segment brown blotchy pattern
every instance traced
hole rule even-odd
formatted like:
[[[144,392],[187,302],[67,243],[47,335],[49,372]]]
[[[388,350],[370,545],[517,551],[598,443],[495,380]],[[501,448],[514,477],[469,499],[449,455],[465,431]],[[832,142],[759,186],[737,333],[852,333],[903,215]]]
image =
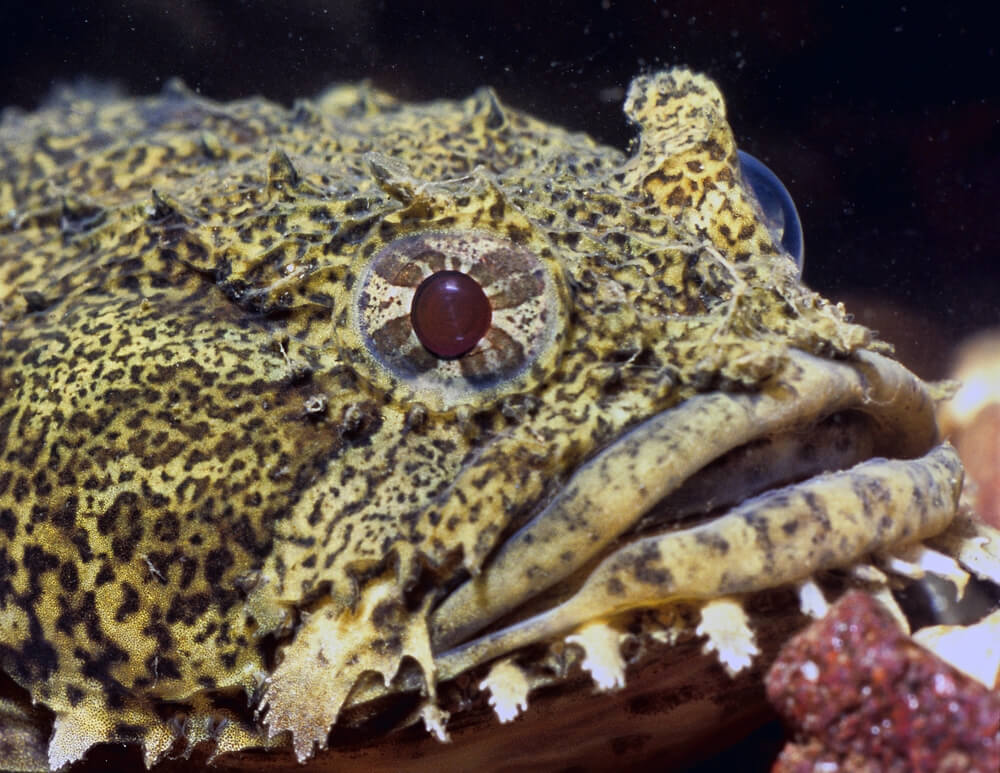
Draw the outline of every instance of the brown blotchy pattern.
[[[855,590],[837,602],[826,616],[786,644],[767,677],[768,698],[796,731],[797,741],[785,748],[773,770],[785,773],[813,771],[822,763],[834,764],[837,770],[884,772],[971,771],[990,773],[1000,769],[1000,696],[961,673],[907,638],[890,615],[867,594]]]
[[[536,509],[587,459],[635,424],[697,393],[722,386],[751,390],[778,370],[789,347],[844,358],[870,342],[870,334],[800,284],[792,262],[777,249],[738,177],[736,150],[717,88],[704,78],[677,70],[636,80],[625,109],[642,134],[632,157],[505,108],[486,90],[462,102],[403,105],[366,87],[340,87],[290,110],[258,99],[223,105],[201,99],[174,83],[157,97],[134,100],[65,95],[34,114],[5,111],[0,134],[0,667],[58,717],[53,760],[102,740],[146,739],[151,759],[164,749],[165,717],[205,717],[213,689],[243,688],[256,700],[271,666],[263,642],[289,642],[300,611],[323,609],[339,626],[368,625],[373,643],[385,638],[377,620],[349,620],[371,579],[393,573],[389,606],[423,616],[434,593],[480,567],[505,532]],[[513,377],[496,382],[472,361],[460,394],[386,373],[369,355],[357,322],[357,293],[373,256],[397,240],[438,233],[483,234],[534,256],[549,292],[556,333]],[[514,325],[486,336],[504,358],[517,359],[525,346]],[[535,292],[514,282],[505,291],[513,300]],[[437,363],[415,365],[418,378]],[[403,333],[386,331],[387,346]]]

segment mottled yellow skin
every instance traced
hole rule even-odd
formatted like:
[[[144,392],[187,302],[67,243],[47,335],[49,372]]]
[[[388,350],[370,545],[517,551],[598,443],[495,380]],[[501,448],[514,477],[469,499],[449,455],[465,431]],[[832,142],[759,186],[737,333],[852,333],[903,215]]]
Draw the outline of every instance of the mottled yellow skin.
[[[288,110],[259,99],[216,105],[174,85],[153,99],[93,101],[71,93],[32,115],[7,111],[0,134],[0,667],[57,717],[49,764],[71,761],[101,740],[141,741],[153,761],[173,742],[180,714],[192,739],[218,734],[221,748],[239,748],[291,730],[301,758],[320,745],[357,679],[370,671],[390,679],[406,658],[417,661],[432,694],[436,652],[455,638],[428,630],[431,609],[464,578],[482,570],[502,539],[555,497],[576,469],[636,425],[702,392],[756,393],[787,367],[791,350],[841,360],[872,344],[870,334],[799,282],[794,264],[777,246],[739,176],[735,147],[717,87],[701,76],[676,70],[635,80],[625,108],[641,132],[630,156],[501,106],[488,90],[460,102],[405,105],[365,87],[342,87]],[[482,382],[463,382],[462,363],[431,363],[418,382],[372,356],[360,321],[373,257],[399,240],[426,234],[507,244],[529,255],[550,336],[525,348],[519,368]],[[244,689],[262,714],[218,729],[214,695]],[[462,612],[475,619],[479,606],[462,601]]]

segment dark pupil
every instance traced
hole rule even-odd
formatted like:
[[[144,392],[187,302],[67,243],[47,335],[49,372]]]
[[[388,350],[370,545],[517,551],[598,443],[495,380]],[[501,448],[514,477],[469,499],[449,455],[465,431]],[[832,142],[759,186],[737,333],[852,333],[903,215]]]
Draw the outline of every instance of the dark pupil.
[[[410,317],[413,329],[421,343],[428,351],[440,358],[457,358],[469,352],[489,330],[492,317],[491,305],[481,286],[473,278],[462,272],[446,270],[437,272],[424,279],[416,290],[411,306]]]

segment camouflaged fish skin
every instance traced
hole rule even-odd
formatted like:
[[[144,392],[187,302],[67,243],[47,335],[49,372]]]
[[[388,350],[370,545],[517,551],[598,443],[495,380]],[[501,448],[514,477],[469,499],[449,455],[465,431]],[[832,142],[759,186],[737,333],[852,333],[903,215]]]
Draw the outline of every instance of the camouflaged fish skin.
[[[503,538],[553,498],[577,468],[637,424],[699,393],[752,393],[787,364],[790,350],[841,360],[872,344],[870,333],[802,285],[739,178],[736,150],[717,87],[704,77],[675,70],[636,79],[624,107],[640,132],[629,155],[506,108],[486,89],[463,101],[407,105],[366,87],[344,86],[287,109],[258,98],[218,105],[173,84],[155,98],[93,100],[68,92],[34,113],[5,111],[0,136],[0,667],[57,717],[48,760],[55,768],[103,740],[139,741],[152,763],[175,739],[172,711],[187,718],[190,737],[224,714],[211,696],[245,689],[260,713],[257,724],[232,721],[226,748],[242,748],[291,730],[301,759],[323,740],[355,682],[370,671],[389,681],[406,657],[419,662],[432,701],[435,665],[427,619],[445,589],[480,571]],[[477,277],[494,306],[494,327],[470,356],[440,362],[414,342],[405,306],[418,280],[437,267],[457,268]]]

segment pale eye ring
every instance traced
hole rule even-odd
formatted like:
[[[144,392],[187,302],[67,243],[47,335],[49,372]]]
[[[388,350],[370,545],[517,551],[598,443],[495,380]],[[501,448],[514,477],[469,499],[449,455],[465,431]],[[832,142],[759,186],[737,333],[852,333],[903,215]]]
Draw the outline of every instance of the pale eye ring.
[[[404,236],[387,243],[359,268],[350,306],[353,320],[342,342],[346,356],[369,381],[393,390],[403,400],[419,400],[432,409],[444,409],[473,400],[481,406],[492,397],[526,388],[557,359],[561,337],[567,327],[565,291],[560,268],[546,246],[530,247],[488,232],[464,231],[460,232],[427,232]]]

